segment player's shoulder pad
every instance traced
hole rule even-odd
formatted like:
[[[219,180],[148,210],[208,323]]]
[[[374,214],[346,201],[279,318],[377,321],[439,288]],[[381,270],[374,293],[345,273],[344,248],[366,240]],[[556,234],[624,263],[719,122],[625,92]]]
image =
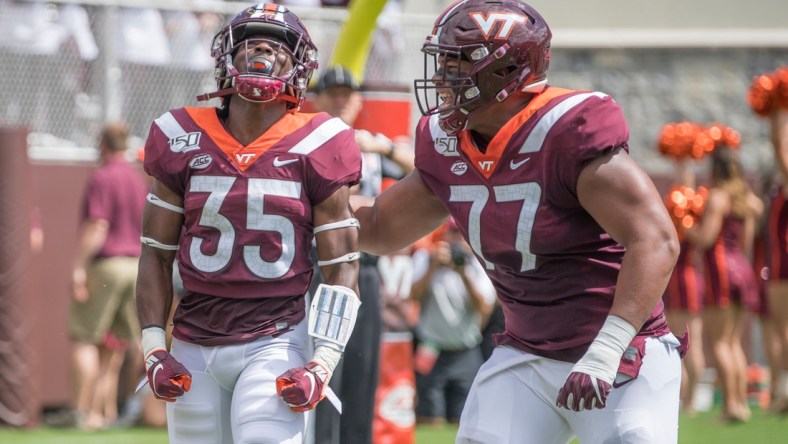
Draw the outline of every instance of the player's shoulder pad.
[[[557,142],[564,146],[571,146],[581,150],[605,150],[617,147],[626,147],[629,139],[629,129],[621,108],[612,97],[600,92],[579,92],[568,96],[553,106],[543,118],[554,122],[551,137]]]
[[[295,125],[300,129],[292,134],[301,140],[294,141],[292,146],[288,151],[289,153],[303,155],[307,156],[324,146],[329,147],[335,145],[329,142],[338,142],[342,147],[348,143],[354,143],[353,132],[350,126],[337,117],[333,117],[324,112],[317,113],[296,113],[291,118],[295,120]]]

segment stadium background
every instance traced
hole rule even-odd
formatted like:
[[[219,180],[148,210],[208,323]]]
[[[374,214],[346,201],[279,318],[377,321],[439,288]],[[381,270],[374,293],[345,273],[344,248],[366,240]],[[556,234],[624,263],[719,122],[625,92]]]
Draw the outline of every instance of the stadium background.
[[[103,122],[122,118],[129,123],[137,147],[142,145],[151,121],[170,108],[197,104],[195,95],[212,89],[212,60],[207,56],[211,37],[226,18],[249,3],[202,0],[145,0],[23,1],[0,0],[0,28],[6,31],[0,45],[0,143],[5,158],[0,162],[0,221],[4,248],[0,256],[0,375],[0,396],[5,407],[24,402],[30,410],[21,423],[37,422],[36,412],[43,406],[65,404],[69,398],[68,340],[65,334],[69,276],[81,189],[98,156],[93,145]],[[622,106],[630,124],[632,156],[662,185],[671,167],[653,148],[662,124],[682,120],[725,123],[742,132],[743,162],[753,177],[772,167],[766,127],[750,110],[745,97],[753,76],[788,63],[788,3],[781,0],[717,1],[713,0],[632,2],[621,0],[532,0],[555,32],[549,82],[563,87],[598,90],[612,95]],[[389,94],[401,98],[422,71],[421,45],[436,15],[449,1],[431,0],[402,0],[400,12],[387,10],[378,20],[379,27],[365,71],[364,86],[367,97]],[[327,66],[348,11],[344,9],[292,7],[305,22],[320,50],[321,67]],[[29,255],[26,241],[30,220],[25,214],[39,214],[46,239],[41,255]],[[22,418],[0,412],[0,422],[12,423]],[[419,117],[413,101],[409,129]],[[188,18],[201,13],[201,23]]]

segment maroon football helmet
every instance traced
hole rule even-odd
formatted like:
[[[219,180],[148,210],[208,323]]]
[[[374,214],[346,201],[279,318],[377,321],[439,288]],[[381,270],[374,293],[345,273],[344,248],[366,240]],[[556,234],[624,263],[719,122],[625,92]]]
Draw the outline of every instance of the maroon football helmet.
[[[243,98],[250,101],[263,102],[279,99],[289,102],[289,107],[298,107],[303,103],[307,86],[312,75],[318,66],[318,54],[305,26],[296,15],[281,5],[269,3],[261,3],[242,11],[226,26],[219,31],[214,38],[210,54],[216,59],[215,77],[218,91],[198,96],[198,100],[205,100],[237,93]],[[263,54],[250,56],[249,48],[265,40],[276,54]],[[292,69],[281,74],[281,53],[285,53],[292,62]],[[235,66],[234,58],[239,50],[246,55],[244,65],[239,67]]]
[[[423,115],[439,114],[440,127],[449,134],[455,134],[466,127],[469,115],[480,108],[504,100],[516,90],[534,93],[539,92],[545,87],[550,56],[551,31],[542,16],[528,5],[516,0],[461,0],[448,7],[436,20],[432,34],[428,36],[422,48],[425,55],[424,78],[415,80],[414,85],[419,106]],[[460,61],[470,65],[469,70],[457,70]]]

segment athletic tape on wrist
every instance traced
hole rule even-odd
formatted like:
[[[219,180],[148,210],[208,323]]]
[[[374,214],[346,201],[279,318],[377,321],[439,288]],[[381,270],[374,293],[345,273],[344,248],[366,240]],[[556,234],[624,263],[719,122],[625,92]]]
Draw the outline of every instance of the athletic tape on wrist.
[[[327,383],[330,379],[343,354],[343,353],[337,350],[332,346],[333,344],[318,339],[314,342],[316,343],[315,350],[312,360],[325,368],[327,372],[327,376],[324,383]]]
[[[156,326],[153,326],[144,328],[142,331],[141,343],[143,351],[143,355],[146,359],[151,352],[159,349],[166,350],[166,335],[163,328]]]
[[[636,329],[626,321],[616,316],[610,315],[605,321],[597,336],[585,354],[572,368],[572,372],[581,372],[595,377],[611,384],[615,379],[622,355],[637,333]]]

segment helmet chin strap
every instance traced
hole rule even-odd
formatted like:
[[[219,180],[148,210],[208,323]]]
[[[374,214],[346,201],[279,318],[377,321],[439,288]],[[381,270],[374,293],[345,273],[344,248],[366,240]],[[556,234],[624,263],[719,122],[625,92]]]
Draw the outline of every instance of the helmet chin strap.
[[[299,100],[285,93],[286,83],[278,78],[266,78],[253,75],[240,75],[237,70],[233,68],[232,86],[228,88],[224,88],[211,93],[208,93],[197,96],[197,101],[203,101],[218,97],[237,94],[243,99],[250,102],[259,103],[266,103],[278,99],[288,102],[298,104]]]
[[[510,84],[499,92],[495,97],[496,100],[490,100],[469,111],[464,107],[457,108],[450,117],[456,112],[464,113],[464,118],[461,120],[455,117],[450,122],[448,120],[439,120],[439,126],[450,135],[455,135],[467,128],[468,120],[472,114],[485,109],[495,104],[503,101],[511,95],[507,90],[511,87]],[[514,91],[520,91],[524,93],[535,94],[541,93],[545,88],[547,83],[547,79],[542,80],[520,87],[514,89]]]

